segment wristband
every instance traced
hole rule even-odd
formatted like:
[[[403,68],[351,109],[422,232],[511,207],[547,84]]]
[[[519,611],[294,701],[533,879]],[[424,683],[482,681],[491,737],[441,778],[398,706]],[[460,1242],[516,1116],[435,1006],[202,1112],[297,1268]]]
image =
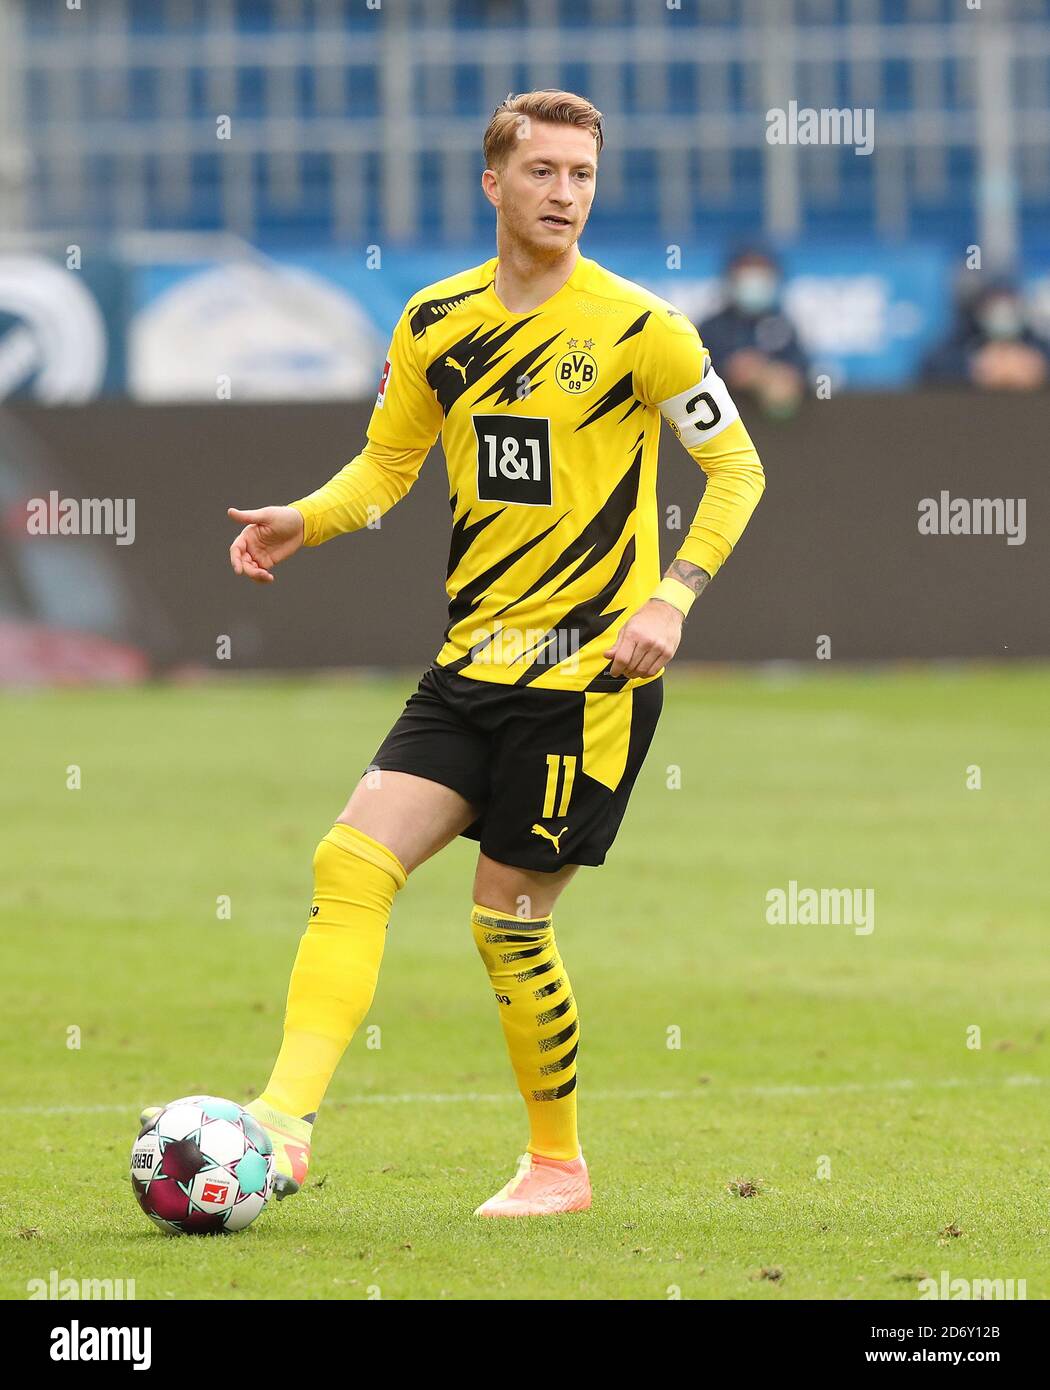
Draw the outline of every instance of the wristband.
[[[652,597],[666,602],[678,610],[685,618],[697,596],[687,585],[675,578],[663,578],[658,585]]]

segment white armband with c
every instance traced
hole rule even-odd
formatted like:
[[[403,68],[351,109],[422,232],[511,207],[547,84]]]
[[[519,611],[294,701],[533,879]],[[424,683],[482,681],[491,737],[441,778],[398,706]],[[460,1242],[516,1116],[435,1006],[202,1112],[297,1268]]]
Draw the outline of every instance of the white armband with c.
[[[659,410],[686,448],[692,449],[717,436],[739,417],[739,412],[725,384],[710,365],[700,382],[677,395],[659,403]]]

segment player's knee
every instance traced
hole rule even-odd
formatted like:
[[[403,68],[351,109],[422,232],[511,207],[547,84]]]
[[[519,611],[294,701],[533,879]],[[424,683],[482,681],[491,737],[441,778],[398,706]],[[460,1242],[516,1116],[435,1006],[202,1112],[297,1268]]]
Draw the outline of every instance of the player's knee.
[[[475,944],[490,974],[521,978],[524,972],[533,973],[546,968],[543,963],[555,950],[551,916],[538,919],[527,919],[474,903],[471,921]]]
[[[493,859],[482,853],[478,861],[474,883],[474,902],[488,907],[508,916],[523,920],[538,919],[550,916],[562,891],[574,874],[578,866],[568,865],[552,872],[525,870]]]
[[[338,885],[363,880],[374,881],[378,884],[391,880],[391,895],[403,886],[407,880],[407,871],[396,854],[386,846],[357,828],[343,823],[336,823],[317,845],[313,858],[315,884]]]

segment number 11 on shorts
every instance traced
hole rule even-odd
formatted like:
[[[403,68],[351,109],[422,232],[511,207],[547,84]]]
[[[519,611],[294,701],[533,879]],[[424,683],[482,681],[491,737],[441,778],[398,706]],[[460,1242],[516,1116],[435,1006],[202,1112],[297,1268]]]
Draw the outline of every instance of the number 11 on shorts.
[[[547,774],[543,809],[541,819],[565,815],[568,807],[576,768],[576,755],[568,755],[546,754]],[[556,812],[554,804],[557,798],[559,778],[562,784],[561,797]]]

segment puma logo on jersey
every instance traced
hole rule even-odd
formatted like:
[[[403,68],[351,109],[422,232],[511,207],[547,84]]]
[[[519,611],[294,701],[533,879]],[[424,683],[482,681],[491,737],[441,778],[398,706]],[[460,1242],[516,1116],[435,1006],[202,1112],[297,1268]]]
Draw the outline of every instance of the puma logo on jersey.
[[[463,379],[464,384],[466,384],[466,370],[474,359],[473,356],[469,359],[466,365],[462,366],[450,356],[446,356],[444,365],[453,367],[460,372]]]
[[[532,826],[532,833],[537,834],[551,841],[555,848],[555,852],[560,854],[559,842],[561,837],[567,830],[569,826],[563,826],[561,830],[553,834],[537,823]]]

